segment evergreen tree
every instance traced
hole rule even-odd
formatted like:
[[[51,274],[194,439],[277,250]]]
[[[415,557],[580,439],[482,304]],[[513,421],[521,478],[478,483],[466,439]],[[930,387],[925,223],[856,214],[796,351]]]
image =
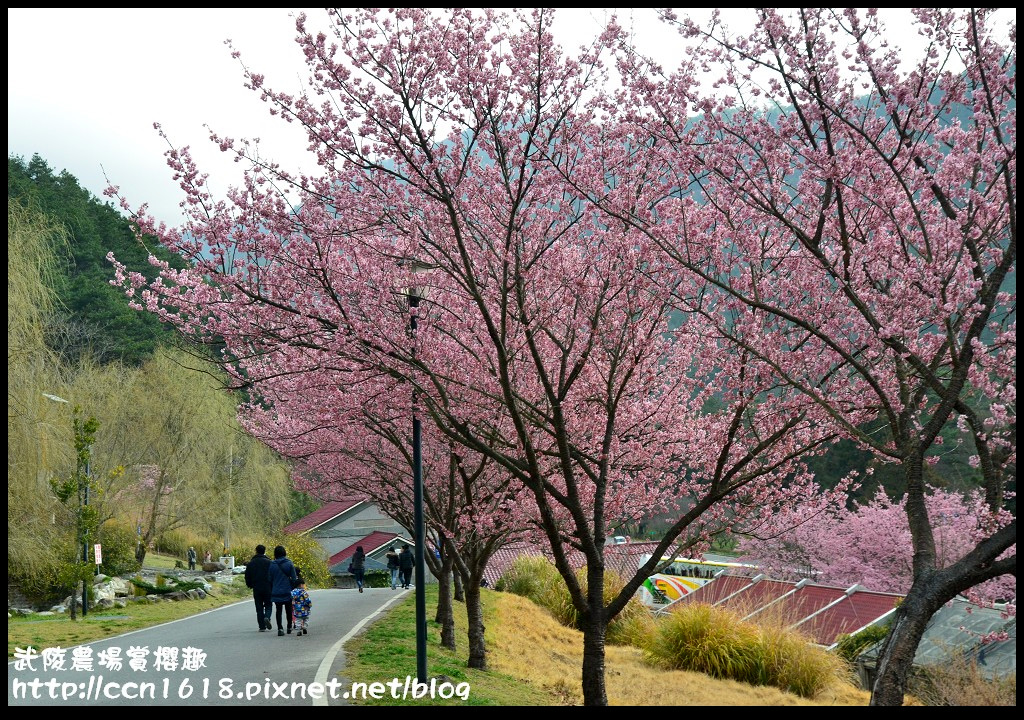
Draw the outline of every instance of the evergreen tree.
[[[155,273],[146,260],[150,252],[180,268],[184,264],[155,243],[142,243],[135,237],[130,224],[110,203],[105,204],[78,184],[77,179],[65,171],[56,174],[40,156],[35,155],[28,162],[17,156],[9,156],[9,199],[50,217],[67,228],[69,253],[60,256],[54,289],[62,309],[49,319],[46,342],[68,362],[75,362],[87,354],[104,363],[117,360],[137,366],[153,353],[157,346],[173,340],[175,333],[151,316],[131,310],[123,294],[109,284],[114,270],[105,257],[111,250],[119,258],[125,257],[132,270],[155,278]]]

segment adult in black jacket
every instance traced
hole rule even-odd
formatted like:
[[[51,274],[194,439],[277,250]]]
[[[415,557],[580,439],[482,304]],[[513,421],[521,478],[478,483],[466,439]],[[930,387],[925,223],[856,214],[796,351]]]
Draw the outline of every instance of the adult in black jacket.
[[[255,549],[256,553],[246,565],[245,578],[246,586],[252,590],[260,632],[264,632],[271,629],[271,618],[273,605],[271,598],[271,583],[269,576],[270,559],[266,554],[266,547],[260,543]]]
[[[412,581],[412,577],[414,565],[414,556],[408,544],[403,544],[402,550],[399,554],[399,567],[401,575],[403,589],[408,589]]]

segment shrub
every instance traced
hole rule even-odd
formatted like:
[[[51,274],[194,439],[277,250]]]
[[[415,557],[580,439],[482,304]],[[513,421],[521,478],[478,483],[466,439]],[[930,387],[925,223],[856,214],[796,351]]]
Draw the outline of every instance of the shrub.
[[[608,627],[606,641],[611,644],[644,647],[655,628],[655,623],[650,611],[635,594],[612,620]],[[605,572],[604,600],[607,605],[621,590],[626,584],[618,573],[610,570]],[[586,587],[585,580],[581,584]]]
[[[140,563],[136,560],[135,553],[137,541],[136,533],[126,526],[108,522],[99,529],[99,542],[102,546],[102,563],[99,569],[104,575],[117,576],[135,572],[140,569]]]
[[[48,606],[60,602],[71,593],[72,586],[76,584],[80,585],[80,575],[76,574],[77,561],[73,561],[80,549],[69,535],[60,535],[56,533],[40,543],[39,551],[30,563],[24,563],[19,559],[13,560],[9,558],[8,575],[10,584],[18,588],[28,601],[38,606]]]
[[[885,624],[869,626],[854,634],[844,634],[839,637],[835,651],[837,655],[850,663],[854,663],[861,654],[867,649],[882,641],[889,632],[889,625]]]
[[[908,683],[908,690],[926,706],[1016,706],[1016,682],[1015,673],[1004,678],[987,678],[979,672],[976,658],[954,653],[945,663],[916,671]]]
[[[704,604],[688,604],[678,608],[660,620],[645,649],[645,657],[650,664],[659,667],[700,672],[721,679],[730,679],[756,685],[769,685],[805,697],[813,697],[839,677],[847,675],[848,670],[842,659],[812,645],[809,639],[776,623],[757,624],[743,621],[742,616],[733,611]]]
[[[546,591],[546,585],[552,581],[552,576],[557,576],[557,572],[552,563],[540,556],[524,556],[517,557],[512,564],[499,579],[495,586],[496,590],[509,592],[529,599],[537,604],[541,604],[540,599]]]
[[[701,672],[716,678],[745,679],[752,676],[758,638],[755,626],[743,622],[732,612],[708,605],[695,604],[683,606],[663,617],[659,622],[644,655],[653,666],[669,669],[679,669]]]
[[[801,633],[778,626],[758,625],[759,635],[757,663],[758,677],[749,681],[753,684],[773,686],[806,698],[814,697],[838,677],[851,675],[850,666],[840,657],[813,645],[811,639]]]
[[[288,535],[279,537],[266,544],[268,549],[267,554],[273,558],[273,548],[277,545],[283,545],[286,549],[287,555],[300,570],[309,587],[333,587],[333,582],[327,563],[328,559],[324,550],[315,539],[307,535]]]
[[[581,629],[578,612],[572,602],[567,586],[552,562],[542,556],[521,556],[515,560],[510,568],[496,583],[496,589],[527,597],[536,604],[547,609],[560,624],[577,629]],[[618,645],[641,645],[653,630],[654,624],[649,611],[639,599],[633,597],[607,627],[606,642]],[[605,603],[610,602],[622,589],[624,582],[616,572],[609,570],[605,573],[604,596]],[[587,590],[586,568],[581,568],[575,576],[585,594]]]
[[[366,587],[379,588],[390,587],[390,571],[379,569],[375,569],[366,571],[364,577],[364,584]]]
[[[611,644],[643,648],[647,646],[657,626],[655,620],[645,605],[638,598],[632,598],[627,605],[613,620],[609,626],[606,641]]]

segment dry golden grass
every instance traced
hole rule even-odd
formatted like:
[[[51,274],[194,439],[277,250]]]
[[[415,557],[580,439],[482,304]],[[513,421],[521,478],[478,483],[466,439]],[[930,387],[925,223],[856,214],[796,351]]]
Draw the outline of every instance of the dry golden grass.
[[[1015,674],[1006,678],[994,680],[986,679],[979,671],[976,659],[951,651],[947,662],[919,673],[911,684],[925,704],[932,706],[1016,706],[1016,681]]]
[[[700,673],[660,670],[646,666],[639,648],[608,646],[606,660],[606,686],[609,704],[620,706],[741,705],[795,706],[868,705],[870,694],[849,683],[838,681],[812,699],[804,699],[771,687],[758,687],[728,680],[716,680]],[[533,686],[555,694],[565,705],[581,705],[582,633],[562,626],[552,617],[525,598],[509,593],[493,593],[498,621],[488,626],[488,660],[492,669],[516,677]]]

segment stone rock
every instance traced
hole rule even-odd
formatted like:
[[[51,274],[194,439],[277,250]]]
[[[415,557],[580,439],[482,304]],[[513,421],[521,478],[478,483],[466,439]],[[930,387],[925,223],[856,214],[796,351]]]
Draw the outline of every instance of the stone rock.
[[[213,573],[223,571],[227,569],[226,565],[222,563],[218,562],[214,562],[203,562],[202,567],[203,571],[209,573]]]
[[[62,604],[68,608],[70,608],[72,601],[72,596],[69,596],[64,599]],[[75,599],[80,610],[82,603],[82,597],[79,593],[75,597]]]
[[[103,597],[99,598],[94,602],[92,607],[98,609],[108,609],[114,607],[114,601],[112,597]]]
[[[97,604],[102,601],[112,601],[115,596],[115,592],[110,585],[96,585],[93,590],[94,604]]]
[[[109,586],[113,591],[115,596],[127,596],[133,594],[133,587],[126,579],[115,577],[109,578]]]

